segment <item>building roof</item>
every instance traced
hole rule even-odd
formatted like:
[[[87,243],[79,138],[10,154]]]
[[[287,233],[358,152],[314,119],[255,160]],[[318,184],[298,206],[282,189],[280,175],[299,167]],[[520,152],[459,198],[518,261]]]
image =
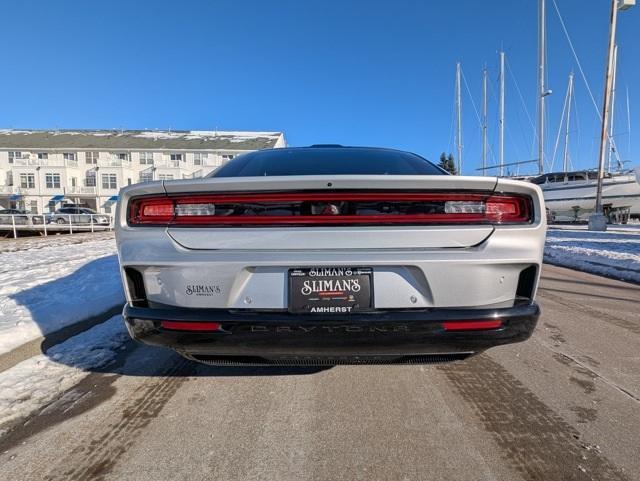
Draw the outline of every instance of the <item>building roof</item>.
[[[283,134],[279,132],[204,131],[170,131],[148,130],[26,130],[0,129],[0,149],[46,150],[51,149],[94,150],[207,150],[256,150],[274,147]]]

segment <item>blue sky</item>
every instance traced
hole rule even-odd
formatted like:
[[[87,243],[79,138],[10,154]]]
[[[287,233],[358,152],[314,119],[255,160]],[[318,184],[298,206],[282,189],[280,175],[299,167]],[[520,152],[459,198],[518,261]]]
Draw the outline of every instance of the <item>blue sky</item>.
[[[535,158],[532,128],[517,90],[521,91],[530,116],[535,121],[537,6],[536,0],[380,1],[376,0],[336,1],[112,1],[107,2],[23,0],[2,5],[3,39],[0,50],[3,68],[0,77],[0,128],[96,128],[234,130],[283,130],[291,146],[321,143],[385,146],[411,150],[436,161],[440,152],[453,150],[452,123],[455,64],[460,59],[474,101],[479,108],[481,92],[481,70],[484,64],[489,68],[491,83],[489,138],[492,150],[497,153],[498,52],[502,46],[508,55],[506,160],[513,161]],[[606,0],[557,0],[598,103],[601,104],[610,2]],[[627,142],[626,86],[630,87],[632,130],[640,133],[640,64],[636,53],[640,38],[640,7],[621,13],[618,34],[620,48],[616,136],[621,156],[639,165],[640,140]],[[549,57],[548,82],[554,93],[548,102],[550,129],[547,156],[551,158],[570,69],[577,69],[552,5],[548,0]],[[598,141],[598,120],[581,77],[577,77],[571,156],[575,167],[588,167],[596,164]],[[472,174],[480,162],[480,129],[468,94],[464,88],[465,173]],[[562,163],[559,151],[556,168]]]

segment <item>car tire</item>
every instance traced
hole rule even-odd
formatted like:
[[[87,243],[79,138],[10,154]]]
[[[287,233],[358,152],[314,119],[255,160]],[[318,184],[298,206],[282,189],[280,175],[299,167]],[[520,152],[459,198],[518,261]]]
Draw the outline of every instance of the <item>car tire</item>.
[[[58,224],[65,224],[68,222],[65,219],[61,218],[60,218],[55,221]]]

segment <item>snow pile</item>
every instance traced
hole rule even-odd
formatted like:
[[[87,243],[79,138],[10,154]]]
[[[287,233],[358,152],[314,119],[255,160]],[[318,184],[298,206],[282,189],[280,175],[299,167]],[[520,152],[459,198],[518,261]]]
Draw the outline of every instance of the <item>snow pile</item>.
[[[619,230],[613,229],[606,232],[592,232],[582,229],[564,229],[560,230],[552,229],[548,231],[544,254],[544,261],[553,264],[627,281],[640,283],[640,229],[631,229]]]
[[[120,315],[107,321],[48,350],[46,354],[36,356],[20,363],[8,370],[0,373],[0,426],[19,418],[24,417],[50,402],[65,391],[73,387],[89,374],[90,370],[104,366],[115,359],[118,352],[129,338]]]
[[[74,244],[59,245],[57,241],[50,246],[11,252],[0,252],[0,353],[4,353],[38,337],[105,311],[119,304],[124,304],[124,295],[118,270],[115,241],[110,238]]]

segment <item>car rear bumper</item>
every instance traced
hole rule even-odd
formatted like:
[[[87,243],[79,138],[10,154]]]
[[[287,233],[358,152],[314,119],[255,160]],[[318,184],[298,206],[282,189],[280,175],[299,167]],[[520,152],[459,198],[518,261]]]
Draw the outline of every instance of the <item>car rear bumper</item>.
[[[283,312],[235,311],[213,309],[143,308],[126,305],[123,314],[129,332],[133,338],[147,344],[169,347],[193,359],[214,364],[346,364],[390,362],[421,362],[456,359],[500,345],[524,341],[531,336],[541,311],[536,303],[526,300],[509,308],[390,310],[359,314],[339,315],[295,315]],[[205,332],[184,331],[189,325],[199,327],[203,323],[215,323],[219,325],[218,330]],[[168,321],[173,328],[167,330]],[[470,330],[453,330],[462,327]]]

